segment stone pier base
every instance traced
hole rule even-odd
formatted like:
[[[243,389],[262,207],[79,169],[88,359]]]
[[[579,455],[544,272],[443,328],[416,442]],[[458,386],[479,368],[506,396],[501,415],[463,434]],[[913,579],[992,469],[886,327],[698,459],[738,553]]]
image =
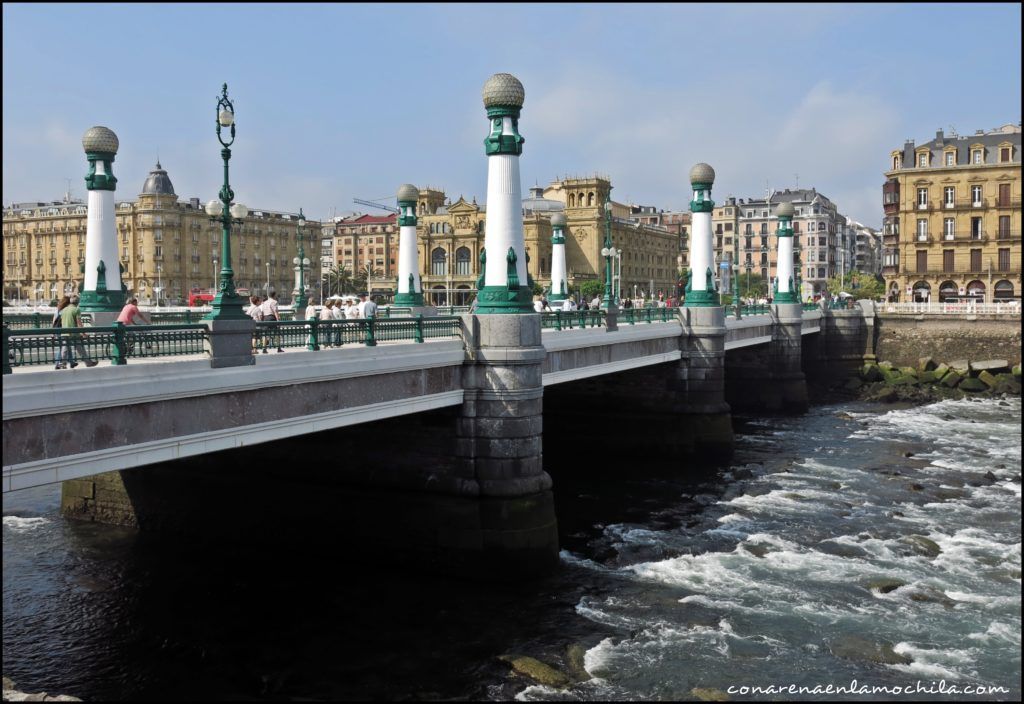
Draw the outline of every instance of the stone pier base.
[[[209,336],[204,346],[210,356],[212,368],[253,365],[255,361],[252,351],[252,338],[256,323],[251,319],[244,320],[221,320],[205,321],[209,328]]]

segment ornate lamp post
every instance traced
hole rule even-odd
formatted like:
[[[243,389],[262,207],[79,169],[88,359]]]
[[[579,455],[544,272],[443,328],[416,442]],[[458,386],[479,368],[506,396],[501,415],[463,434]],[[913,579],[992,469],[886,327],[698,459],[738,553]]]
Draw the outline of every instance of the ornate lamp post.
[[[605,257],[606,271],[605,293],[602,302],[602,307],[606,310],[615,304],[615,299],[612,290],[612,259],[617,253],[615,249],[612,245],[612,236],[611,232],[612,220],[612,205],[609,192],[608,197],[604,205],[606,230],[604,246],[601,251],[601,255]]]
[[[229,184],[229,162],[231,155],[230,147],[235,138],[235,126],[233,104],[227,97],[227,86],[225,82],[216,107],[217,116],[216,125],[217,137],[222,146],[221,154],[224,164],[224,182],[219,194],[220,200],[210,200],[206,205],[206,211],[213,222],[222,222],[221,260],[220,281],[217,293],[212,304],[212,310],[205,320],[243,320],[247,318],[243,310],[243,299],[236,293],[231,264],[230,234],[231,224],[241,224],[248,213],[247,207],[239,203],[233,203],[234,193]],[[222,136],[222,128],[230,127],[230,138],[226,142]]]
[[[305,292],[304,277],[305,268],[310,265],[310,260],[304,257],[304,242],[305,236],[302,230],[306,223],[302,209],[301,207],[297,224],[298,256],[293,259],[293,263],[297,265],[298,276],[297,293],[294,297],[293,302],[293,308],[297,311],[301,308],[305,308],[307,304],[307,297]]]
[[[794,208],[791,202],[783,202],[777,209],[778,226],[777,233],[777,241],[778,255],[776,284],[772,302],[781,303],[798,303],[799,299],[794,292],[793,258],[794,234],[792,224]]]
[[[691,272],[688,280],[685,307],[716,307],[720,305],[719,294],[714,285],[712,236],[711,219],[714,203],[711,199],[711,191],[715,176],[713,168],[705,163],[698,163],[691,170],[689,175],[693,194],[690,204],[692,227],[690,258]]]

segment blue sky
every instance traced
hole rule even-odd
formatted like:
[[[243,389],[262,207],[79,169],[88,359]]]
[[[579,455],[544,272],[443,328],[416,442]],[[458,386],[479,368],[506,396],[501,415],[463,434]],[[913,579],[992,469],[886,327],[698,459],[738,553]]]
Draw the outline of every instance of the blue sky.
[[[841,212],[872,226],[881,223],[880,189],[889,153],[907,138],[925,142],[940,128],[966,134],[1021,120],[1021,10],[1018,4],[659,5],[579,4],[525,5],[27,4],[5,3],[3,7],[3,202],[60,199],[70,178],[73,196],[83,197],[86,165],[79,138],[90,125],[105,125],[118,133],[121,146],[115,165],[119,197],[135,198],[158,155],[181,197],[215,198],[223,174],[213,123],[219,86],[226,81],[236,106],[238,133],[230,165],[236,199],[252,207],[304,212],[314,219],[358,209],[352,197],[393,199],[402,182],[441,187],[452,198],[486,197],[485,114],[480,95],[483,82],[496,71],[514,73],[527,93],[519,128],[526,140],[521,166],[524,189],[566,175],[606,174],[612,178],[615,200],[682,210],[689,200],[687,172],[699,160],[716,168],[715,199],[761,195],[765,188],[816,187],[837,202]]]

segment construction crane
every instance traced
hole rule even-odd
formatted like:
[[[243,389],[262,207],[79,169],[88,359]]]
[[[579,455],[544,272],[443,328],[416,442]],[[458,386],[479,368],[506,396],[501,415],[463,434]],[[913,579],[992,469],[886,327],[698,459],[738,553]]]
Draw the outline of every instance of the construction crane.
[[[366,206],[384,210],[393,213],[397,214],[400,212],[398,208],[392,206],[386,205],[371,201],[357,198],[353,198],[353,202]]]

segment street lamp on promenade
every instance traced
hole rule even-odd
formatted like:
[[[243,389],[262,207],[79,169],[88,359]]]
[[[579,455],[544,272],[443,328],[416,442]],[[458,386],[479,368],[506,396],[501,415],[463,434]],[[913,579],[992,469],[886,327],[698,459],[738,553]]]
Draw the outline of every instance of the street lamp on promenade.
[[[217,271],[218,259],[215,255],[212,259],[213,266],[214,276],[212,289],[215,291],[217,287],[216,285],[217,277]]]
[[[156,289],[157,297],[156,302],[156,306],[159,307],[163,289],[162,284],[162,265],[158,264],[157,267],[158,281],[158,285]]]
[[[224,165],[224,182],[219,194],[219,199],[210,200],[206,205],[206,211],[212,221],[222,223],[220,282],[217,293],[213,301],[211,313],[203,319],[210,320],[243,320],[247,318],[243,310],[243,300],[236,292],[231,263],[230,234],[231,224],[241,224],[248,213],[247,207],[239,203],[233,203],[234,193],[229,184],[229,162],[231,155],[230,145],[234,142],[236,131],[233,104],[227,97],[227,86],[225,82],[216,107],[216,131],[218,140],[222,146],[221,154]],[[230,128],[230,137],[226,142],[222,134],[222,128]]]
[[[738,232],[733,237],[734,246],[733,249],[733,257],[731,263],[730,272],[733,279],[733,300],[736,320],[741,319],[741,310],[740,289],[738,263],[739,263],[739,236]]]
[[[265,264],[267,272],[267,276],[265,290],[265,297],[269,296],[270,290],[270,263],[268,260]]]
[[[612,258],[616,255],[617,251],[612,245],[612,210],[613,208],[609,192],[607,199],[604,205],[606,230],[604,246],[601,251],[601,255],[605,257],[606,265],[606,277],[604,298],[602,302],[602,306],[606,311],[615,304],[614,295],[612,289]]]
[[[307,298],[304,285],[304,272],[306,267],[310,265],[310,260],[304,257],[304,241],[305,237],[302,229],[306,223],[302,209],[301,207],[297,224],[298,256],[293,259],[293,263],[297,265],[298,273],[298,281],[297,294],[294,298],[293,305],[293,309],[305,308],[307,304]]]

